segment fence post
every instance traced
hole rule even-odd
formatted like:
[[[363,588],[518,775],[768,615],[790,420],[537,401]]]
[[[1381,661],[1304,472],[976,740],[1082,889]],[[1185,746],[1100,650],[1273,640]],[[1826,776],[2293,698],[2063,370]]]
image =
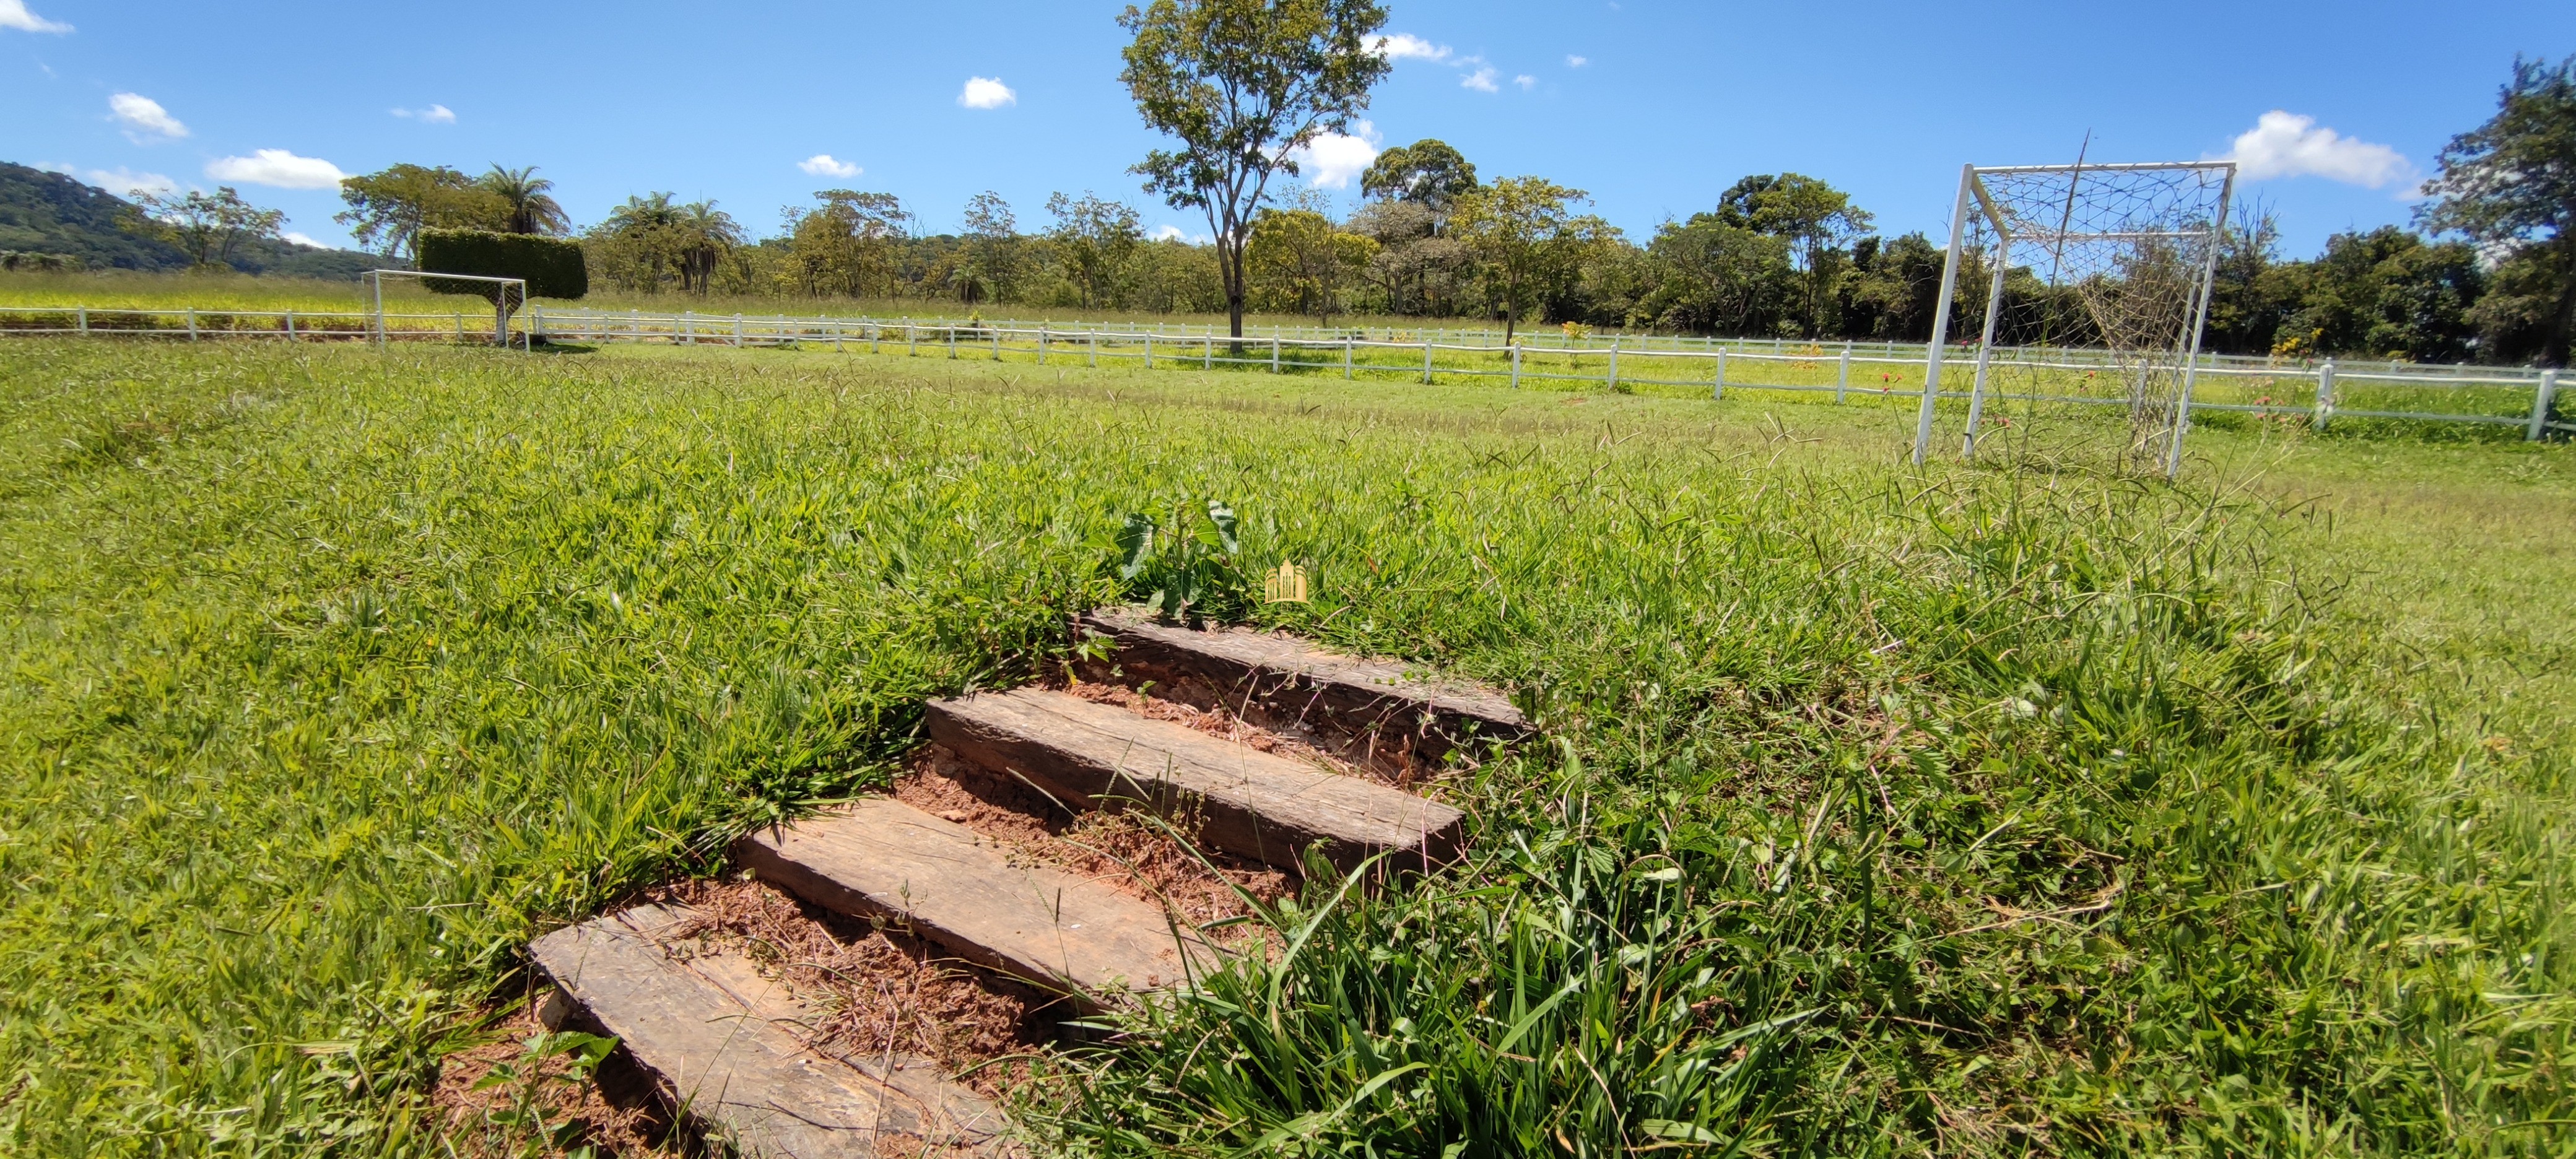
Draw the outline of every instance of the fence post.
[[[1271,339],[1270,364],[1270,372],[1275,375],[1280,372],[1280,351],[1281,345],[1277,330],[1278,328],[1273,326],[1274,332]]]
[[[1432,381],[1433,347],[1432,341],[1426,337],[1423,343],[1423,362],[1422,383],[1428,386]]]
[[[198,341],[198,332],[196,312],[192,307],[186,310],[186,317],[189,339],[192,343]]]
[[[735,348],[741,348],[744,344],[744,319],[742,314],[737,313],[734,317],[732,344]]]
[[[987,331],[990,341],[992,352],[992,360],[997,362],[1003,360],[1002,347],[1000,340],[1000,325],[987,325]]]
[[[1212,370],[1212,358],[1213,338],[1211,326],[1209,334],[1203,336],[1203,370]]]
[[[1144,347],[1144,367],[1150,371],[1153,367],[1153,339],[1156,333],[1152,330],[1146,330],[1143,335]]]
[[[1046,324],[1042,322],[1038,328],[1038,341],[1036,361],[1039,366],[1045,365],[1046,355],[1048,350],[1049,332]]]
[[[2530,417],[2526,438],[2531,441],[2539,441],[2546,436],[2554,396],[2560,371],[2555,368],[2543,370],[2539,381],[2534,407]]]
[[[1092,368],[1097,368],[1098,346],[1098,332],[1094,330],[1087,330],[1085,336],[1087,365]]]
[[[915,325],[907,321],[904,325],[906,330],[907,344],[907,357],[917,357],[917,329]]]
[[[76,307],[77,329],[79,334],[86,336],[89,332],[86,307],[82,305]]]
[[[2328,358],[2318,368],[2318,384],[2313,406],[2312,427],[2319,431],[2325,430],[2334,412],[2335,366],[2334,359]]]
[[[1835,393],[1835,403],[1840,406],[1845,400],[1845,392],[1848,385],[1852,345],[1847,341],[1843,346],[1840,356],[1837,383]]]
[[[1713,401],[1721,400],[1726,383],[1726,371],[1727,351],[1723,346],[1716,349],[1716,371],[1712,396]]]
[[[948,358],[953,361],[957,358],[956,345],[956,327],[952,324],[944,328],[946,349]]]
[[[1509,348],[1511,388],[1517,391],[1521,386],[1522,358],[1521,346],[1515,341]]]
[[[829,322],[831,328],[834,346],[837,353],[843,350],[843,343],[842,324],[838,319],[834,319]]]
[[[1620,338],[1615,334],[1611,340],[1608,357],[1607,389],[1614,393],[1617,391],[1618,377],[1618,357],[1620,350]]]

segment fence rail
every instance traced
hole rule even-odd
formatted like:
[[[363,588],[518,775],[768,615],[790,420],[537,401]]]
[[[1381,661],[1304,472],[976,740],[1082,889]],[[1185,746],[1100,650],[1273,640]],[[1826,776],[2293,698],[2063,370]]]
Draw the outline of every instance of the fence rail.
[[[1257,367],[1276,373],[1326,373],[1423,381],[1504,379],[1510,383],[1597,384],[1606,389],[1667,388],[1830,393],[1838,404],[1854,397],[1919,400],[1929,347],[1918,343],[1803,343],[1785,340],[1523,331],[1507,346],[1495,329],[1251,327],[1239,342],[1210,324],[1034,322],[982,319],[716,315],[691,312],[566,310],[534,306],[512,319],[513,340],[761,347],[816,345],[949,358],[1128,361],[1144,366]],[[2557,370],[2323,360],[2313,363],[2203,355],[2189,410],[2303,419],[2322,429],[2339,418],[2521,426],[2529,440],[2576,429],[2559,415]],[[363,308],[340,312],[75,307],[0,307],[0,334],[331,340],[372,338],[376,320]],[[2126,406],[2119,394],[2082,389],[2113,361],[2105,351],[1999,347],[1990,361],[2057,389],[2011,391],[2001,382],[1984,392],[1995,401]],[[465,314],[386,313],[381,321],[393,340],[474,340],[484,323]],[[1966,400],[1968,391],[1943,389],[1939,398]]]

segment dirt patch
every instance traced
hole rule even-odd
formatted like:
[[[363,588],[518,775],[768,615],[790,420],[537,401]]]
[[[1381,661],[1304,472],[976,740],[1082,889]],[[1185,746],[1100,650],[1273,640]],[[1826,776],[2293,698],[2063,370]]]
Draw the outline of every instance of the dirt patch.
[[[664,945],[670,953],[739,951],[766,974],[786,983],[796,1000],[815,1014],[805,1036],[828,1053],[859,1060],[883,1060],[890,1055],[926,1059],[982,1095],[997,1097],[1027,1077],[1027,1057],[1051,1040],[1051,1024],[1042,997],[980,972],[917,940],[815,907],[763,882],[741,880],[682,882],[657,891],[650,900],[686,904],[695,915]]]
[[[493,1040],[444,1056],[431,1097],[446,1143],[459,1155],[480,1159],[523,1156],[535,1145],[542,1154],[559,1154],[588,1144],[619,1156],[678,1155],[667,1118],[650,1102],[624,1107],[606,1099],[596,1084],[574,1080],[569,1059],[561,1055],[545,1056],[529,1049],[529,1042],[546,1031],[526,1004],[488,1026]]]
[[[1198,927],[1250,914],[1243,893],[1266,903],[1293,891],[1294,881],[1276,869],[1234,855],[1212,852],[1195,853],[1145,815],[1116,808],[1071,810],[1025,782],[979,768],[936,744],[916,754],[906,775],[896,783],[893,796],[906,804],[970,828],[1009,847],[1017,855],[1097,880],[1150,903],[1167,906]]]

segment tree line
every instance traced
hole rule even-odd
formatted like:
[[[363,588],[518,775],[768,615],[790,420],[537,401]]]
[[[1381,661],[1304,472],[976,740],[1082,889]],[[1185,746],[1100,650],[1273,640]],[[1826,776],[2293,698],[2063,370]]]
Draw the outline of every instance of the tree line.
[[[714,201],[680,202],[665,192],[631,197],[580,236],[595,280],[631,293],[897,300],[968,310],[1015,306],[1233,315],[1252,310],[1313,315],[1323,325],[1348,314],[1627,328],[1751,337],[1918,342],[1929,336],[1945,253],[1922,233],[1880,234],[1873,214],[1824,180],[1796,173],[1750,174],[1717,195],[1709,208],[1634,238],[1591,212],[1585,192],[1533,175],[1486,180],[1460,151],[1435,138],[1385,150],[1361,177],[1358,207],[1342,213],[1318,189],[1271,184],[1298,173],[1296,149],[1356,114],[1387,62],[1367,47],[1384,9],[1358,0],[1302,0],[1312,20],[1264,21],[1250,0],[1163,0],[1121,18],[1135,35],[1123,73],[1147,122],[1176,138],[1133,170],[1172,207],[1204,211],[1210,230],[1193,240],[1146,237],[1138,208],[1091,192],[1054,194],[1031,223],[996,192],[973,197],[956,232],[926,233],[913,209],[891,193],[829,188],[781,211],[777,230],[759,238]],[[2414,225],[2335,234],[2314,258],[2285,258],[2276,217],[2259,204],[2242,207],[2224,232],[2207,345],[2227,353],[2563,364],[2576,310],[2576,76],[2576,56],[2563,63],[2517,61],[2494,119],[2450,143]],[[478,178],[450,169],[401,165],[347,182],[348,221],[361,241],[398,254],[418,229],[434,225],[572,234],[535,170],[498,168]],[[1998,331],[2005,341],[2086,342],[2090,324],[2072,291],[2022,268],[2008,270]],[[1960,294],[1953,338],[1982,326],[1983,294]],[[1984,285],[1983,253],[1964,253],[1961,285]],[[1207,93],[1235,94],[1215,109]]]

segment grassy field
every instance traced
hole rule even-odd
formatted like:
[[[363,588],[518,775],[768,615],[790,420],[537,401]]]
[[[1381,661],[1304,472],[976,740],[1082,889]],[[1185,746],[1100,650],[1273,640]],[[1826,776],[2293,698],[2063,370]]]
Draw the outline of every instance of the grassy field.
[[[524,938],[668,875],[708,871],[732,831],[881,781],[931,696],[1021,680],[1062,660],[1066,612],[1117,596],[1101,567],[1125,513],[1220,496],[1243,512],[1248,563],[1307,562],[1319,598],[1261,614],[1350,648],[1428,658],[1518,688],[1551,737],[1476,774],[1476,859],[1401,890],[1308,899],[1299,953],[1138,1021],[1138,1048],[1061,1060],[1022,1110],[1051,1139],[1085,1153],[1601,1154],[1631,1148],[1774,1154],[2570,1154],[2576,927],[2569,919],[2576,466],[2566,447],[2321,439],[2269,423],[2202,432],[2182,486],[2124,479],[2027,432],[1981,463],[1908,470],[1899,413],[1762,396],[1698,399],[750,350],[613,348],[591,353],[24,341],[0,365],[0,971],[0,1152],[44,1155],[425,1154],[420,1084],[514,975]]]

